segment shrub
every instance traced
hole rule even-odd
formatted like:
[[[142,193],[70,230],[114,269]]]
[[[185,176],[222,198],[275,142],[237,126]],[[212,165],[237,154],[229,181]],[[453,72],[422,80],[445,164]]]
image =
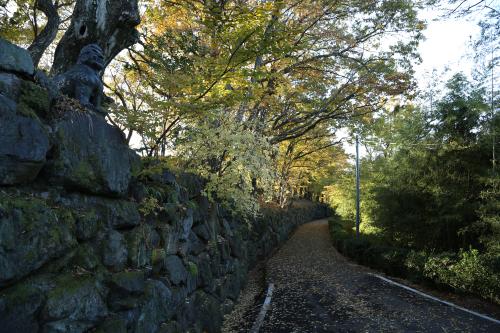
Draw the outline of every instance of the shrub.
[[[451,252],[444,252],[436,254],[430,254],[424,251],[417,251],[404,248],[383,245],[380,241],[362,234],[357,239],[354,234],[337,216],[329,220],[330,231],[334,245],[341,253],[364,265],[381,270],[390,275],[404,277],[416,282],[429,282],[437,286],[451,289],[461,292],[475,294],[500,304],[500,254],[480,254],[477,249],[461,250],[458,254]]]
[[[350,237],[350,235],[349,230],[347,230],[340,220],[339,216],[334,216],[329,219],[329,228],[331,236],[331,237],[336,247],[340,248],[344,247],[343,246],[344,241]]]
[[[472,248],[467,251],[461,249],[458,255],[451,252],[446,252],[429,256],[425,262],[422,270],[424,277],[432,280],[435,284],[448,287],[461,292],[475,294],[500,304],[500,275],[498,271],[494,269],[495,263],[497,259],[487,255],[481,255],[478,250]],[[414,267],[416,270],[421,269],[421,262],[418,267]]]
[[[426,278],[424,275],[424,268],[428,258],[428,254],[424,251],[420,251],[410,250],[405,258],[404,265],[406,269],[407,277],[412,281],[416,282],[420,282],[426,280]]]
[[[256,215],[260,210],[259,199],[268,199],[272,193],[272,188],[276,175],[274,170],[272,157],[275,152],[269,138],[237,122],[217,110],[195,126],[186,127],[176,141],[176,157],[184,171],[196,174],[207,181],[202,192],[209,200],[221,203],[227,210],[237,213]]]
[[[472,248],[467,251],[461,250],[458,256],[447,253],[432,257],[427,261],[424,270],[424,274],[428,277],[439,283],[449,286],[458,291],[469,293],[473,293],[496,302],[500,302],[500,275],[491,268],[491,258],[480,254],[478,250]]]
[[[456,258],[454,253],[448,252],[441,253],[429,256],[429,257],[425,263],[423,270],[424,276],[425,276],[433,281],[438,284],[445,285],[449,285],[449,283],[452,279],[452,273],[448,268],[456,262]]]
[[[367,239],[363,238],[354,238],[350,237],[345,239],[344,244],[344,251],[346,255],[354,259],[359,262],[362,262],[366,251],[370,248],[371,244]]]

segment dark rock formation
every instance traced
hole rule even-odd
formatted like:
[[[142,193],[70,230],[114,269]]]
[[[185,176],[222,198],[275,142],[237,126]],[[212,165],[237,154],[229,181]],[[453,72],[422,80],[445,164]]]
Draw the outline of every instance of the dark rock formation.
[[[45,161],[46,154],[49,149],[49,140],[48,135],[45,129],[38,119],[19,115],[4,109],[0,111],[0,184],[10,185],[30,182],[34,180],[43,166]]]
[[[127,193],[133,169],[139,163],[138,156],[129,149],[121,132],[107,123],[103,118],[92,114],[69,113],[53,125],[54,138],[54,145],[50,159],[47,164],[46,173],[51,182],[64,184],[68,188],[90,193],[118,196],[123,196]]]
[[[27,76],[32,75],[34,70],[29,53],[25,50],[14,45],[0,38],[0,185],[11,185],[29,182],[34,180],[43,166],[45,161],[46,154],[49,149],[49,136],[46,128],[39,118],[37,113],[43,113],[47,112],[49,105],[46,92],[31,82],[25,80],[15,74]]]
[[[34,67],[33,62],[29,53],[25,50],[5,40],[0,38],[0,71],[14,72],[23,75],[28,76],[32,76],[34,73]]]
[[[0,203],[0,322],[0,332],[61,332],[65,331],[82,332],[94,329],[98,332],[155,332],[161,329],[176,329],[180,332],[218,332],[222,321],[222,315],[230,310],[245,282],[247,270],[259,259],[267,256],[279,243],[284,241],[296,225],[325,215],[326,211],[320,206],[282,210],[271,208],[263,211],[263,217],[239,222],[213,206],[209,209],[218,213],[214,215],[196,211],[205,208],[195,207],[193,214],[209,216],[190,229],[188,239],[197,237],[193,229],[201,230],[206,239],[196,238],[195,242],[174,241],[184,252],[167,254],[168,245],[161,240],[169,230],[181,230],[185,218],[182,208],[171,213],[171,229],[163,229],[167,221],[161,215],[153,219],[142,217],[137,225],[134,217],[124,224],[116,222],[138,214],[135,204],[119,199],[109,199],[87,195],[58,193],[59,189],[48,189],[49,193],[32,191],[30,195],[6,187]],[[162,185],[162,192],[167,193],[179,185]],[[181,201],[176,204],[186,208],[190,201]],[[176,237],[184,237],[180,231]]]
[[[64,211],[55,211],[49,208],[43,200],[34,198],[28,199],[6,195],[0,195],[0,287],[4,286],[23,277],[39,268],[50,260],[62,256],[67,250],[76,245],[76,240],[74,232],[74,219]]]
[[[170,280],[173,284],[178,285],[186,281],[188,273],[183,263],[179,257],[174,255],[169,255],[165,260],[165,269]]]

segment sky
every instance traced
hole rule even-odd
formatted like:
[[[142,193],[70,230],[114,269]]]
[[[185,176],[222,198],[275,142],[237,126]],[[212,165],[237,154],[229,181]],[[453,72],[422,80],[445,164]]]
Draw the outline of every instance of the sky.
[[[429,10],[420,12],[420,17],[426,20],[428,25],[424,33],[426,39],[419,45],[419,52],[422,59],[422,63],[416,67],[416,78],[421,88],[425,87],[429,79],[428,73],[435,69],[439,72],[443,71],[445,67],[450,67],[450,76],[458,71],[462,71],[466,74],[470,74],[473,66],[472,55],[473,55],[472,42],[480,35],[480,29],[477,23],[478,17],[467,18],[463,17],[459,18],[441,18],[439,12],[435,10]]]
[[[474,64],[472,57],[473,53],[472,42],[480,35],[480,29],[477,23],[479,18],[478,16],[466,18],[445,18],[441,17],[442,13],[435,10],[426,10],[420,12],[420,18],[424,19],[427,23],[427,28],[424,32],[425,40],[420,43],[418,50],[423,62],[415,67],[415,78],[420,89],[423,89],[430,83],[432,70],[436,70],[438,74],[442,74],[439,84],[443,85],[453,74],[461,71],[470,77]],[[351,155],[355,155],[355,147],[352,143],[344,142],[343,147]],[[348,133],[344,130],[340,130],[337,134],[338,138],[343,137],[347,137]],[[360,156],[366,155],[364,149],[361,144],[360,149]],[[446,67],[450,68],[447,73],[443,73]]]

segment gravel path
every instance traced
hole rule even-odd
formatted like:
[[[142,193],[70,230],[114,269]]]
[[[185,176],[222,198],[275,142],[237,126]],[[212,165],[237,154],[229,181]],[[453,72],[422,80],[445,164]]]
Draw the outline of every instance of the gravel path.
[[[319,220],[301,226],[284,246],[266,263],[266,282],[275,284],[271,307],[259,332],[285,333],[304,332],[500,332],[500,325],[494,323],[422,297],[400,288],[386,283],[375,277],[368,275],[369,269],[348,262],[332,246],[326,220]],[[247,332],[251,321],[250,317],[255,316],[257,304],[263,304],[263,289],[259,294],[254,284],[252,297],[254,304],[238,305],[240,325],[226,325],[223,332]],[[248,297],[248,293],[244,291],[242,297]]]

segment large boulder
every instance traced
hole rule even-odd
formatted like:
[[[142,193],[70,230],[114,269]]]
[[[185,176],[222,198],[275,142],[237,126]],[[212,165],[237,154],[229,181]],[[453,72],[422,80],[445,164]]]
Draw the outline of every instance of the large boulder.
[[[49,148],[49,138],[46,128],[39,119],[39,115],[47,115],[50,105],[50,101],[46,90],[30,81],[22,79],[13,72],[21,72],[26,74],[26,62],[31,61],[26,51],[0,39],[0,185],[12,185],[30,182],[34,180],[43,166]],[[11,72],[1,72],[7,69]]]
[[[140,314],[135,327],[134,332],[141,333],[157,332],[160,324],[167,321],[173,315],[172,298],[172,291],[161,282],[156,280],[146,280],[145,298],[146,302],[140,310]]]
[[[0,70],[6,71],[13,72],[30,76],[34,74],[34,67],[32,59],[28,51],[13,44],[5,40],[0,38]]]
[[[105,290],[100,283],[90,276],[81,276],[63,275],[57,279],[55,288],[48,293],[46,303],[41,314],[44,320],[51,321],[45,325],[44,331],[53,332],[85,332],[104,317],[108,314],[108,310],[104,301]]]
[[[134,294],[140,294],[144,292],[145,286],[145,275],[143,271],[124,271],[117,273],[113,274],[110,279],[110,283],[114,289],[116,289],[120,292],[127,294],[127,293]]]
[[[0,333],[5,333],[18,332],[22,333],[27,332],[39,332],[38,314],[39,310],[43,304],[44,300],[43,292],[37,283],[33,281],[28,280],[7,289],[3,289],[0,298]]]
[[[195,316],[197,323],[201,327],[203,332],[207,332],[212,333],[219,332],[222,325],[222,320],[223,320],[219,302],[216,298],[200,290],[195,292],[191,298],[191,302],[193,303],[195,311]]]
[[[180,252],[184,255],[189,251],[189,236],[193,223],[193,210],[177,204],[168,203],[163,206],[166,217],[170,223],[168,224],[162,224],[158,226],[163,242],[167,254],[175,254]]]
[[[35,117],[28,117],[0,108],[0,185],[11,185],[30,182],[36,178],[44,164],[46,159],[46,155],[50,147],[48,134],[40,121]]]
[[[123,270],[127,262],[128,254],[124,236],[120,233],[114,230],[110,230],[107,235],[104,241],[104,245],[102,251],[102,257],[104,265],[111,269],[115,271]]]
[[[45,90],[31,82],[22,80],[13,74],[0,72],[0,185],[12,185],[31,182],[36,178],[45,163],[46,155],[50,147],[48,134],[46,128],[39,119],[38,114],[47,114],[49,106],[48,97]]]
[[[52,210],[42,199],[15,197],[0,193],[0,288],[27,275],[51,260],[61,256],[72,247],[76,245],[76,240],[74,236],[74,219],[63,210]]]
[[[188,275],[187,271],[184,266],[183,263],[179,257],[174,255],[169,255],[165,260],[165,268],[169,277],[171,282],[175,285],[179,285],[181,283],[186,281]]]
[[[14,74],[0,71],[0,95],[9,99],[13,102],[17,101],[20,93],[21,85],[22,81],[19,77]],[[15,111],[15,106],[14,109]]]
[[[139,162],[139,158],[128,146],[120,130],[110,125],[102,118],[90,112],[69,112],[52,127],[55,133],[53,154],[47,168],[48,178],[55,183],[61,183],[68,188],[83,191],[94,194],[118,196],[123,196],[127,193],[133,169]]]
[[[166,253],[161,254],[161,252],[155,251],[155,247],[158,247],[160,243],[160,237],[156,231],[150,226],[146,224],[141,224],[140,226],[125,233],[125,238],[127,243],[128,263],[133,268],[144,268],[152,264],[152,259],[156,259],[156,263],[159,270],[163,266],[163,255]],[[153,256],[154,253],[158,255]]]

